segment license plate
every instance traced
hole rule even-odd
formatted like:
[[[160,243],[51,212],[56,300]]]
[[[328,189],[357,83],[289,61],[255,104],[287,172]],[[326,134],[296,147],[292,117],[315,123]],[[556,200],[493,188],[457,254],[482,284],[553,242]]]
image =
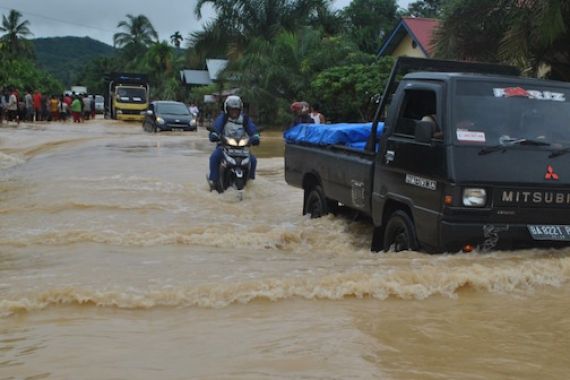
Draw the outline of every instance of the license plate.
[[[528,225],[527,227],[531,235],[534,240],[562,241],[570,241],[570,226],[566,225]]]

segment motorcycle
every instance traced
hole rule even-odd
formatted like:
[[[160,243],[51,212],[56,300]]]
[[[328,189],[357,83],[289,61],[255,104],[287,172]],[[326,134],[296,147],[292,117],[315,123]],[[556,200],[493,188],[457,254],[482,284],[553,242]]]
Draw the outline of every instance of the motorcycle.
[[[214,184],[217,191],[221,193],[233,186],[237,190],[243,190],[245,187],[250,176],[251,167],[250,152],[250,140],[248,136],[233,137],[225,135],[221,137],[221,145],[223,149],[223,155],[219,169],[219,180]]]

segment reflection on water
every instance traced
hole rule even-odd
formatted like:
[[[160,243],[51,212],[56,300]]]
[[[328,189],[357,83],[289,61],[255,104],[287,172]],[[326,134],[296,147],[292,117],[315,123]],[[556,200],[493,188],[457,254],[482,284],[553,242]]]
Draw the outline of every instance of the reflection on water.
[[[485,254],[429,255],[420,253],[374,254],[369,252],[371,225],[334,215],[315,220],[301,216],[302,192],[286,185],[283,176],[283,141],[280,132],[263,132],[261,146],[253,148],[259,159],[259,174],[240,198],[235,190],[220,194],[209,192],[205,177],[213,144],[208,141],[207,132],[148,134],[137,124],[97,121],[79,126],[52,124],[40,127],[0,128],[0,378],[69,379],[133,378],[140,379],[234,378],[247,379],[285,378],[488,379],[566,378],[570,323],[566,305],[570,290],[570,250],[556,251],[534,250]]]

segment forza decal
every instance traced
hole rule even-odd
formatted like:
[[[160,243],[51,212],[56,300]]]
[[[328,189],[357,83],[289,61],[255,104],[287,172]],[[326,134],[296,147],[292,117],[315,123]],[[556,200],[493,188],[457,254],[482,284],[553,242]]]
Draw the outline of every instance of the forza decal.
[[[418,187],[433,191],[437,190],[437,181],[432,180],[408,174],[406,174],[405,181],[405,183]]]
[[[563,102],[566,101],[565,94],[556,92],[546,91],[530,90],[526,90],[521,87],[510,87],[508,88],[494,88],[493,91],[495,97],[525,97],[529,99],[543,100]]]
[[[483,225],[483,235],[485,239],[483,243],[482,243],[480,247],[482,251],[490,251],[496,247],[499,241],[499,233],[504,232],[509,230],[509,225]]]

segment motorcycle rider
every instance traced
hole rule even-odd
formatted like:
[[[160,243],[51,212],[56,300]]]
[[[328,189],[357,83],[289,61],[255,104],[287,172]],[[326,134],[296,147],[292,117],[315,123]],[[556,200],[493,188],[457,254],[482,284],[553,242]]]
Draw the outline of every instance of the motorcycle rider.
[[[243,106],[241,98],[235,94],[227,97],[224,103],[224,112],[219,115],[216,119],[213,126],[213,130],[209,135],[210,142],[220,142],[222,135],[249,135],[251,145],[259,145],[260,141],[260,137],[256,127],[249,117],[242,112]],[[215,189],[219,178],[219,166],[223,156],[223,147],[219,144],[210,156],[210,170],[208,180],[211,190]],[[255,156],[252,153],[250,157],[251,162],[250,179],[255,179],[255,173],[257,161]]]

